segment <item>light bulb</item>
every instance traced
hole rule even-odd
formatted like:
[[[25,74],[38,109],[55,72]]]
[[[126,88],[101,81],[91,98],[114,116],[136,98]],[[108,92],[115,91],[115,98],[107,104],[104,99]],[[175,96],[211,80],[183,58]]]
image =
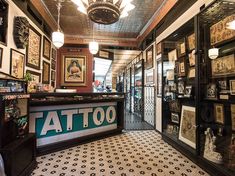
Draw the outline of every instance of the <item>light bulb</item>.
[[[96,55],[99,49],[99,45],[98,42],[93,41],[89,43],[89,51],[94,55],[95,53]]]
[[[52,34],[52,41],[56,48],[61,48],[59,47],[63,46],[64,42],[64,34],[62,32],[58,31],[54,32]]]

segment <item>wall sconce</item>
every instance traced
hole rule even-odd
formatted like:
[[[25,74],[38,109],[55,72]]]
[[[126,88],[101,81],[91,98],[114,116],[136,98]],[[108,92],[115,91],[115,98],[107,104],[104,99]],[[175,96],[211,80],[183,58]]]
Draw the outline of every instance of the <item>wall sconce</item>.
[[[213,60],[214,59],[216,59],[219,55],[219,48],[212,48],[208,50],[208,54],[209,58]]]

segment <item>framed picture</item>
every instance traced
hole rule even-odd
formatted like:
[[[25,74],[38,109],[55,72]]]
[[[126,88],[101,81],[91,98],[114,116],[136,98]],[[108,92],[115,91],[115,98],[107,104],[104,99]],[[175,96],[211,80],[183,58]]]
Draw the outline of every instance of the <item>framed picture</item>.
[[[52,48],[52,59],[55,60],[56,60],[56,57],[57,53],[56,49]]]
[[[181,109],[181,105],[179,100],[173,100],[169,102],[169,107],[170,111],[171,111],[175,112],[180,113]]]
[[[55,81],[55,71],[53,70],[51,70],[51,80],[54,81]]]
[[[51,69],[55,70],[56,68],[56,62],[57,61],[53,60],[51,62]]]
[[[162,43],[160,41],[156,46],[156,51],[157,55],[161,54],[162,47]]]
[[[166,71],[166,79],[169,81],[173,81],[174,79],[174,69],[170,69]]]
[[[162,64],[161,59],[158,59],[157,62],[157,96],[160,97],[162,96]]]
[[[41,73],[35,72],[31,70],[26,70],[26,73],[30,73],[32,78],[32,81],[30,82],[39,83],[41,82]]]
[[[172,134],[173,132],[174,125],[173,127],[173,125],[169,125],[168,123],[167,128],[167,130],[166,130],[168,134]]]
[[[186,48],[185,41],[186,40],[182,39],[178,42],[177,41],[177,46],[178,56],[180,57],[185,55],[186,53]]]
[[[233,54],[225,56],[224,56],[211,61],[211,67],[212,73],[212,77],[219,77],[230,76],[234,76],[235,74],[235,55]]]
[[[44,35],[43,40],[43,57],[44,57],[49,60],[50,60],[50,55],[51,47],[51,43]]]
[[[42,77],[42,83],[45,84],[49,84],[50,80],[50,64],[48,62],[44,61],[43,62]]]
[[[231,122],[232,130],[235,131],[235,104],[231,104]]]
[[[25,55],[22,53],[13,49],[11,49],[10,62],[10,74],[15,77],[18,78],[22,79],[24,76],[25,59]]]
[[[175,49],[169,52],[168,53],[168,58],[169,62],[175,62],[177,59],[177,50]]]
[[[227,90],[228,88],[227,81],[225,80],[220,80],[219,82],[218,80],[218,85],[221,91],[222,90]]]
[[[209,83],[207,86],[206,94],[206,98],[209,99],[217,99],[217,88],[215,83]]]
[[[63,86],[84,86],[86,85],[86,81],[87,65],[86,56],[64,56],[62,59],[62,75],[61,82]]]
[[[235,95],[235,80],[230,80],[230,93],[231,95]]]
[[[184,94],[185,89],[185,85],[184,81],[180,80],[179,82],[178,80],[178,94]]]
[[[153,44],[146,52],[146,67],[144,68],[148,69],[151,69],[153,66]]]
[[[187,86],[185,87],[185,91],[184,94],[185,92],[184,97],[190,98],[192,93],[192,85]]]
[[[179,124],[179,114],[177,113],[171,113],[171,121],[175,123]]]
[[[194,49],[195,49],[195,42],[196,44],[195,39],[195,33],[192,34],[187,37],[188,47],[190,51]]]
[[[189,68],[188,75],[187,77],[190,79],[195,78],[195,67],[191,68]]]
[[[196,147],[196,120],[195,111],[195,107],[185,106],[183,104],[181,114],[180,126],[179,139],[180,140],[190,146],[195,149]]]
[[[214,110],[215,122],[217,123],[224,124],[224,105],[223,104],[219,104],[215,103],[214,106]]]
[[[189,65],[191,66],[195,66],[195,50],[192,50],[192,52],[188,54],[189,60]]]
[[[2,68],[2,64],[3,52],[3,48],[0,47],[0,68]]]
[[[178,67],[179,71],[179,74],[177,75],[182,76],[186,76],[186,72],[185,63],[184,57],[179,63],[179,69]]]
[[[29,29],[29,41],[28,45],[26,49],[27,50],[26,61],[26,66],[39,70],[40,70],[41,56],[41,34],[35,29],[31,26]]]
[[[154,76],[153,72],[155,71],[150,70],[150,72],[146,72],[146,84],[153,84],[154,82]]]

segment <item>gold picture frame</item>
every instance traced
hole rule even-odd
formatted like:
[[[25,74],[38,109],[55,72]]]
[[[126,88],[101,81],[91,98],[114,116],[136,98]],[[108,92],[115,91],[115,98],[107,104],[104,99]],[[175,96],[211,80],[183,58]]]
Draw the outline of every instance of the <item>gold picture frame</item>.
[[[18,78],[23,79],[24,77],[25,59],[25,55],[22,53],[18,51],[17,50],[11,49],[10,60],[10,74],[15,77]]]
[[[49,84],[50,82],[50,63],[49,63],[45,61],[43,61],[42,77],[42,83],[45,84]]]
[[[181,38],[181,40],[177,42],[177,46],[178,56],[179,57],[185,56],[186,52],[186,45],[184,37],[182,40]]]
[[[64,86],[86,86],[87,65],[87,61],[86,56],[63,56],[62,61],[62,70],[61,85]]]
[[[51,45],[51,43],[44,35],[43,38],[43,57],[49,60],[50,60]]]
[[[145,67],[146,69],[150,69],[153,68],[153,44],[151,47],[147,49],[146,54],[146,63]]]
[[[187,37],[188,47],[190,51],[194,49],[195,49],[196,42],[195,37],[195,33],[193,33]]]
[[[224,124],[224,105],[222,104],[215,103],[214,106],[214,110],[215,122],[217,123]]]

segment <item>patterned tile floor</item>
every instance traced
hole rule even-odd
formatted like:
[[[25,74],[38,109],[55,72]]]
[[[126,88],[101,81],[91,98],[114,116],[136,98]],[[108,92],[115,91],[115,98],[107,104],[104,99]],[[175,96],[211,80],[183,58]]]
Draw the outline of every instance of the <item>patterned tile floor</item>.
[[[99,140],[61,151],[42,156],[37,158],[38,163],[38,167],[33,171],[32,175],[37,176],[48,176],[52,175],[59,176],[78,176],[82,175],[89,176],[108,176],[112,175],[125,176],[137,176],[141,175],[154,176],[167,176],[171,175],[180,176],[208,176],[208,174],[172,147],[163,141],[158,133],[152,130],[146,131],[137,131],[125,132],[119,135]]]

